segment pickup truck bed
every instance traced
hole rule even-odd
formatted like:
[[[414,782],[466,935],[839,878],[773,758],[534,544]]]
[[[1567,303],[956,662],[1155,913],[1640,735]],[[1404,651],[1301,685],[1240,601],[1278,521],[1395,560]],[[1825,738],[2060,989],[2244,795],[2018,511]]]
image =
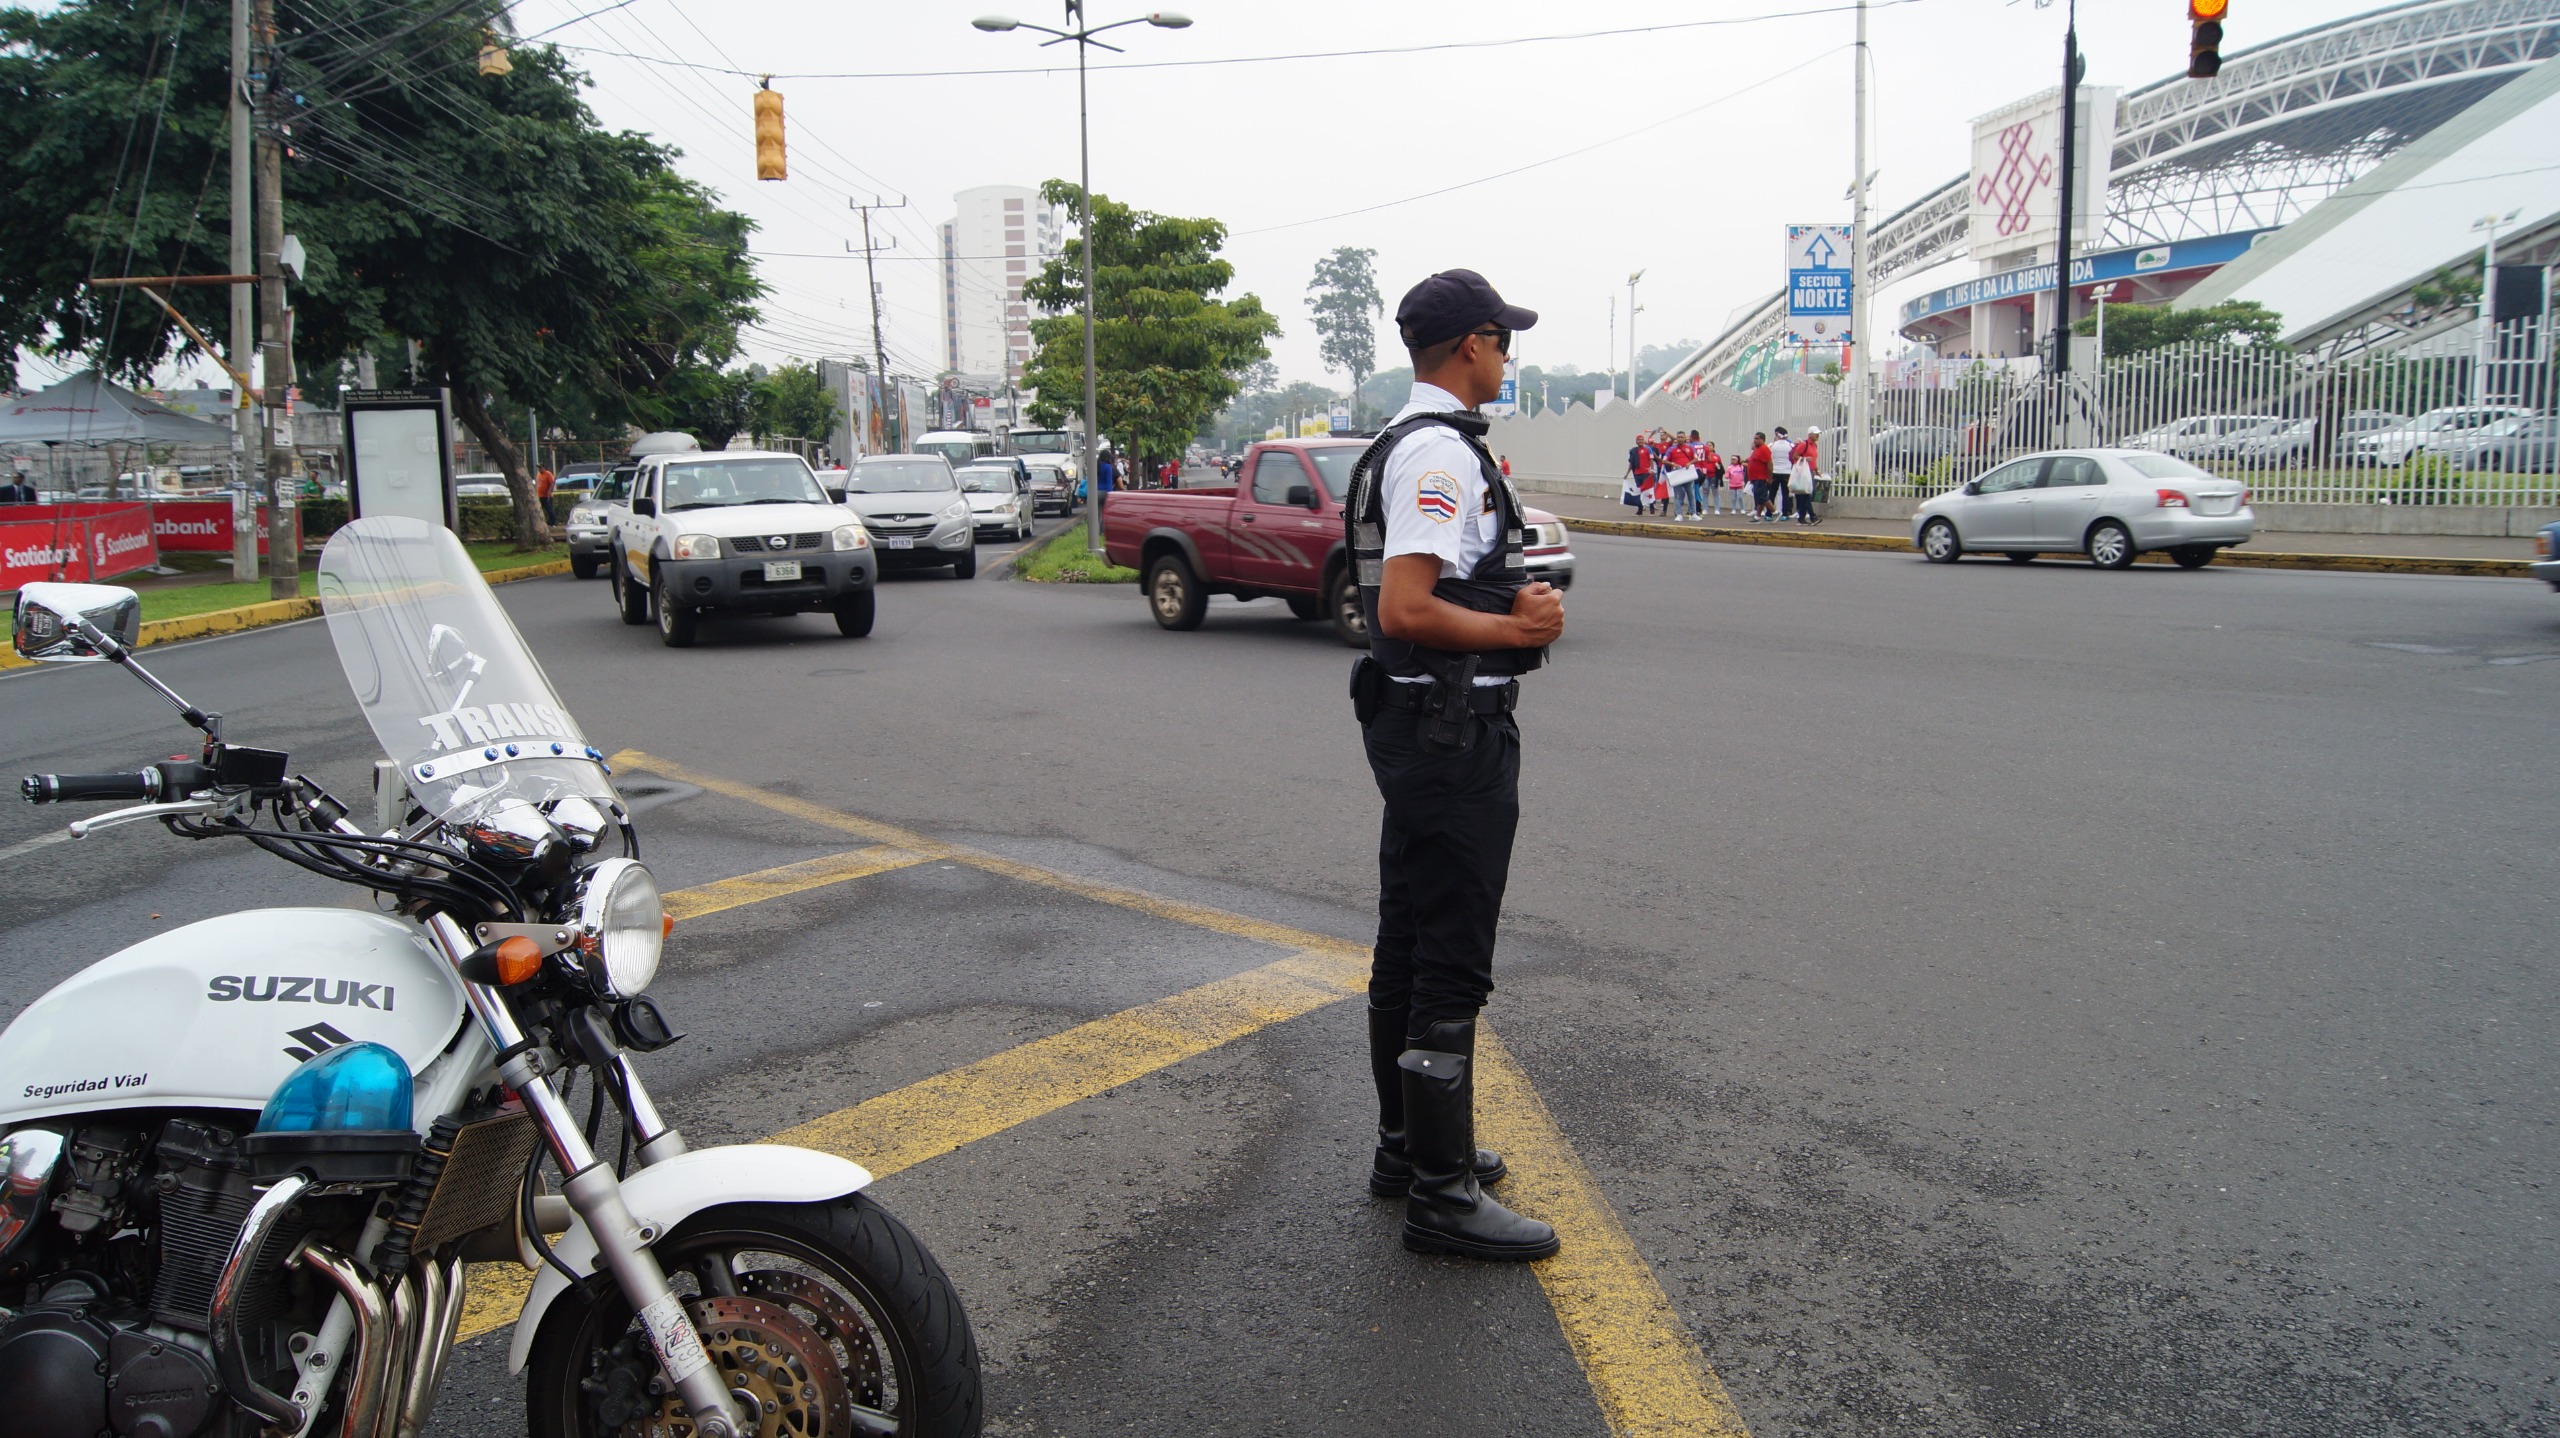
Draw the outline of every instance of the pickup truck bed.
[[[1112,563],[1138,570],[1140,587],[1160,625],[1180,631],[1199,627],[1211,594],[1282,598],[1301,620],[1327,620],[1348,646],[1367,647],[1365,623],[1348,570],[1341,496],[1337,491],[1368,439],[1308,439],[1257,443],[1245,456],[1240,484],[1190,489],[1122,491],[1110,495],[1102,513],[1106,553]],[[1532,574],[1564,588],[1572,582],[1574,562],[1562,522],[1548,512],[1527,508],[1523,517],[1532,528],[1526,553]]]

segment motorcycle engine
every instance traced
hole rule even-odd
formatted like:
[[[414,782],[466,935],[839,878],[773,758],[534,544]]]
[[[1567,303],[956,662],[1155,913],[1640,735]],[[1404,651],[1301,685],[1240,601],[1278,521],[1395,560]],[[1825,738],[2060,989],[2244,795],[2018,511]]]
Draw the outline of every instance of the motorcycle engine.
[[[140,1313],[118,1313],[83,1277],[58,1280],[39,1301],[19,1309],[0,1323],[0,1393],[8,1396],[0,1412],[0,1438],[92,1438],[110,1432],[122,1438],[194,1438],[216,1411],[220,1383],[209,1345],[199,1336],[148,1323]]]

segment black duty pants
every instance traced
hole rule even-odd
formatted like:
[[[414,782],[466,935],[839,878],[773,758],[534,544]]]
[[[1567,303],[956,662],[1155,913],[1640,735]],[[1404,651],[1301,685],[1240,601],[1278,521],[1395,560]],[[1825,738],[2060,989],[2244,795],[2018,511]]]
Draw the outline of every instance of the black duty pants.
[[[1418,739],[1422,715],[1393,708],[1382,710],[1364,730],[1366,752],[1385,805],[1380,844],[1380,912],[1369,993],[1373,1007],[1410,1007],[1407,1032],[1418,1033],[1433,1022],[1473,1019],[1493,988],[1492,959],[1518,817],[1519,734],[1511,715],[1476,717],[1472,748],[1456,756],[1427,750]]]

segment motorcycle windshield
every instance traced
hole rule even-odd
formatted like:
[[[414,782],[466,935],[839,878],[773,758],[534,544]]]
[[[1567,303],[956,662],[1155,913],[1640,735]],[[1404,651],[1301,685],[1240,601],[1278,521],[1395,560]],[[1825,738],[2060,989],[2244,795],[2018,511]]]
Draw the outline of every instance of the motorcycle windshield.
[[[449,824],[466,825],[503,802],[519,799],[547,808],[555,800],[578,795],[609,809],[619,802],[602,764],[461,544],[449,531],[407,517],[355,519],[332,535],[318,563],[317,586],[330,634],[354,695],[388,757],[399,764],[419,805]]]

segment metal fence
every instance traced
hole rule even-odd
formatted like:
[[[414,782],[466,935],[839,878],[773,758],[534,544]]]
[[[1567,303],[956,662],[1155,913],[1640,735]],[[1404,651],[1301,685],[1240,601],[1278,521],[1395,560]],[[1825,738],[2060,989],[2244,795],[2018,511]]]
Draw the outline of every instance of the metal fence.
[[[2482,346],[2476,325],[2394,352],[2332,362],[2265,345],[2181,344],[2109,361],[2092,373],[2073,372],[2059,389],[2028,363],[1930,360],[1887,363],[1874,378],[1875,465],[1871,474],[1837,476],[1836,494],[1887,499],[1925,499],[2010,458],[2052,447],[2121,446],[2159,450],[2248,483],[2260,503],[2560,506],[2560,422],[2553,418],[2556,372],[2550,324],[2537,318],[2498,326]]]

